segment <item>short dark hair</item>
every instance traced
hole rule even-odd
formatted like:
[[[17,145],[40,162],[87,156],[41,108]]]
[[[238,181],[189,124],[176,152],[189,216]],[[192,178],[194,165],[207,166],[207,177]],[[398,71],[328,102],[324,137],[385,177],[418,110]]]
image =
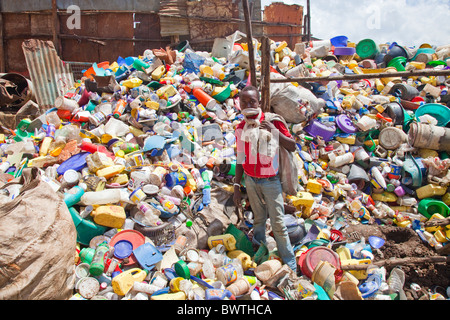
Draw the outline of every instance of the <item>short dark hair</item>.
[[[258,100],[260,100],[260,96],[259,91],[255,86],[251,85],[250,85],[248,86],[247,86],[242,89],[241,88],[240,94],[244,92],[254,91],[258,94],[257,95]]]

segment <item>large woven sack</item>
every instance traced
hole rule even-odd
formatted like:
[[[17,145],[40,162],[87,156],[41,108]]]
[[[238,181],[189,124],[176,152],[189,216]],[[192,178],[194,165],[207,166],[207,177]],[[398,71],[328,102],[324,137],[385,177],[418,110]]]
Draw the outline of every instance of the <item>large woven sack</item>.
[[[321,113],[326,105],[325,100],[318,98],[309,90],[300,86],[295,86],[290,83],[289,84],[283,83],[275,83],[273,88],[270,89],[270,106],[273,112],[283,117],[287,123],[297,124],[306,120],[313,115]],[[283,76],[271,73],[271,79],[283,79]],[[302,111],[303,107],[306,109]]]
[[[235,207],[233,201],[233,195],[221,189],[220,187],[212,186],[211,193],[211,202],[209,206],[205,207],[199,212],[185,214],[191,218],[193,223],[191,227],[187,227],[184,223],[176,229],[176,236],[182,235],[186,236],[188,245],[196,248],[200,250],[208,250],[209,248],[207,242],[210,236],[220,235],[225,233],[227,227],[231,224],[237,224],[238,217],[235,213]]]
[[[22,185],[19,194],[12,201],[6,196],[0,194],[0,300],[65,300],[70,298],[73,291],[76,246],[76,230],[70,214],[61,194],[56,193],[47,183],[40,179],[38,168],[26,168],[20,177],[0,187],[0,189],[8,189],[14,184]]]

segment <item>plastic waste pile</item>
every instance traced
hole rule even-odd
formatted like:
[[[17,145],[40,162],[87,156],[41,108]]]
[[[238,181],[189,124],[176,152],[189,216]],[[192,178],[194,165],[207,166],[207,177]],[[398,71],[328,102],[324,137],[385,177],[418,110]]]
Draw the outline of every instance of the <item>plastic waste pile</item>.
[[[297,275],[279,260],[273,238],[253,250],[250,236],[230,224],[225,233],[208,237],[208,249],[186,247],[186,237],[175,233],[180,224],[190,227],[194,223],[187,212],[199,212],[211,203],[211,189],[218,186],[231,193],[236,160],[234,128],[241,120],[238,93],[248,82],[248,44],[236,42],[229,52],[218,54],[194,51],[187,45],[181,50],[148,50],[138,57],[118,58],[116,62],[93,64],[74,88],[56,99],[54,108],[34,120],[24,119],[10,135],[0,135],[0,172],[17,178],[25,167],[41,168],[41,178],[63,195],[77,230],[76,278],[73,299],[196,300],[222,300],[249,297],[254,300],[311,299],[403,299],[404,274],[396,268],[388,276],[384,267],[344,272],[340,266],[370,264],[385,240],[375,237],[349,242],[342,233],[351,224],[376,224],[412,228],[425,243],[437,249],[443,248],[450,240],[450,226],[424,228],[425,221],[447,218],[449,214],[450,150],[448,77],[386,78],[361,80],[271,84],[271,108],[286,119],[299,148],[295,155],[299,166],[300,189],[296,195],[286,196],[286,206],[292,209],[284,219],[298,259]],[[450,64],[450,46],[435,48],[426,44],[418,48],[403,47],[395,43],[378,45],[368,39],[353,44],[344,36],[325,41],[297,44],[293,51],[283,42],[271,42],[271,78],[318,77],[349,74],[448,68]],[[251,206],[244,206],[245,225],[252,229]],[[4,191],[12,199],[19,190]],[[256,56],[258,71],[261,58],[258,50]]]

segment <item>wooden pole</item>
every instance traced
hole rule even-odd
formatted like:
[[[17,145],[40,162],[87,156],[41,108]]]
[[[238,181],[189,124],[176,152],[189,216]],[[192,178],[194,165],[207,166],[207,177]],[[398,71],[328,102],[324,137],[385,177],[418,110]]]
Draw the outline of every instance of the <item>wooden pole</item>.
[[[53,22],[52,35],[53,42],[58,54],[61,54],[61,44],[59,38],[59,31],[60,27],[57,9],[57,5],[56,0],[52,0],[52,18]]]
[[[3,25],[3,13],[4,12],[0,11],[0,42],[1,40],[0,46],[1,44],[0,53],[0,71],[1,73],[5,73],[6,71],[6,67],[5,50],[5,46],[3,30],[4,30]],[[0,9],[1,11],[1,7]]]
[[[308,44],[311,40],[311,18],[310,9],[310,0],[307,0],[307,18],[306,20],[308,33],[307,31],[307,38]]]
[[[270,112],[270,81],[271,83],[270,76],[270,41],[268,37],[262,37],[261,50],[262,59],[261,66],[262,84],[261,93],[261,107],[264,112]]]
[[[301,83],[310,82],[327,81],[350,80],[359,80],[377,78],[384,78],[407,77],[432,76],[450,76],[450,70],[420,70],[400,72],[388,72],[378,73],[356,74],[350,74],[333,76],[319,77],[288,78],[282,79],[272,79],[271,82],[274,83],[281,83],[294,82]]]
[[[256,72],[255,63],[255,59],[253,41],[251,22],[251,19],[249,11],[248,0],[242,0],[243,7],[245,20],[246,23],[247,39],[249,55],[250,71],[251,80],[251,84],[256,87],[257,85]]]

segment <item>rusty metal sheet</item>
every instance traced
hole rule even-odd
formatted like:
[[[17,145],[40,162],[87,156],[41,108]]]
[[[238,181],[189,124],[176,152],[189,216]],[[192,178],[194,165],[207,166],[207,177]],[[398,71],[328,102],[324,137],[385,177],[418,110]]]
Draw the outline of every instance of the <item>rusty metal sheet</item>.
[[[83,40],[71,39],[61,39],[61,43],[62,51],[61,55],[65,61],[84,62],[100,62],[99,49],[100,44],[88,41]]]
[[[5,46],[6,68],[7,72],[13,72],[22,74],[28,77],[26,63],[25,58],[21,49],[21,46],[24,39],[19,38],[15,39],[10,39],[5,42]]]
[[[135,41],[134,46],[134,55],[137,56],[142,55],[145,50],[150,49],[155,49],[164,48],[170,44],[170,39],[161,37],[161,31],[160,18],[158,14],[149,14],[135,13],[135,21],[137,22],[134,35],[135,35],[135,39],[149,39],[149,41]]]
[[[54,107],[54,102],[57,97],[65,94],[74,84],[73,74],[70,71],[70,67],[60,59],[52,42],[33,39],[23,41],[22,47],[31,80],[33,84],[33,88],[36,100],[41,109],[48,109]]]
[[[30,34],[31,30],[30,19],[29,14],[11,13],[2,13],[3,17],[3,28],[4,36],[11,37],[21,35],[26,35]]]
[[[120,0],[57,0],[57,5],[58,9],[63,10],[72,5],[78,5],[82,10],[119,11],[133,11],[140,12],[157,11],[159,8],[159,0],[130,0],[126,1]],[[22,12],[25,8],[29,11],[35,11],[52,10],[52,0],[19,0],[21,1],[13,0],[1,0],[0,5],[2,12]]]
[[[53,27],[54,23],[53,22],[52,15],[50,14],[30,14],[30,20],[31,36],[40,35],[52,35]]]
[[[232,33],[238,29],[238,24],[234,23],[230,23],[229,19],[239,17],[239,12],[238,5],[230,0],[203,0],[198,2],[188,2],[187,11],[189,19],[189,26],[191,38],[193,40],[210,39],[224,37]],[[219,21],[208,21],[208,19],[215,19]]]
[[[189,25],[187,17],[186,0],[166,0],[161,2],[159,13],[160,19],[160,33],[161,37],[180,35],[189,35]]]
[[[270,5],[271,6],[266,6],[264,12],[264,21],[270,23],[285,23],[299,25],[299,27],[279,26],[268,26],[264,27],[264,33],[268,35],[273,41],[286,41],[289,47],[293,48],[297,42],[301,42],[301,37],[297,34],[302,34],[303,16],[303,6],[295,5],[289,5],[277,2]]]
[[[101,38],[103,37],[108,38],[128,38],[132,39],[134,35],[134,21],[132,13],[113,13],[103,12],[97,15],[97,36]]]

